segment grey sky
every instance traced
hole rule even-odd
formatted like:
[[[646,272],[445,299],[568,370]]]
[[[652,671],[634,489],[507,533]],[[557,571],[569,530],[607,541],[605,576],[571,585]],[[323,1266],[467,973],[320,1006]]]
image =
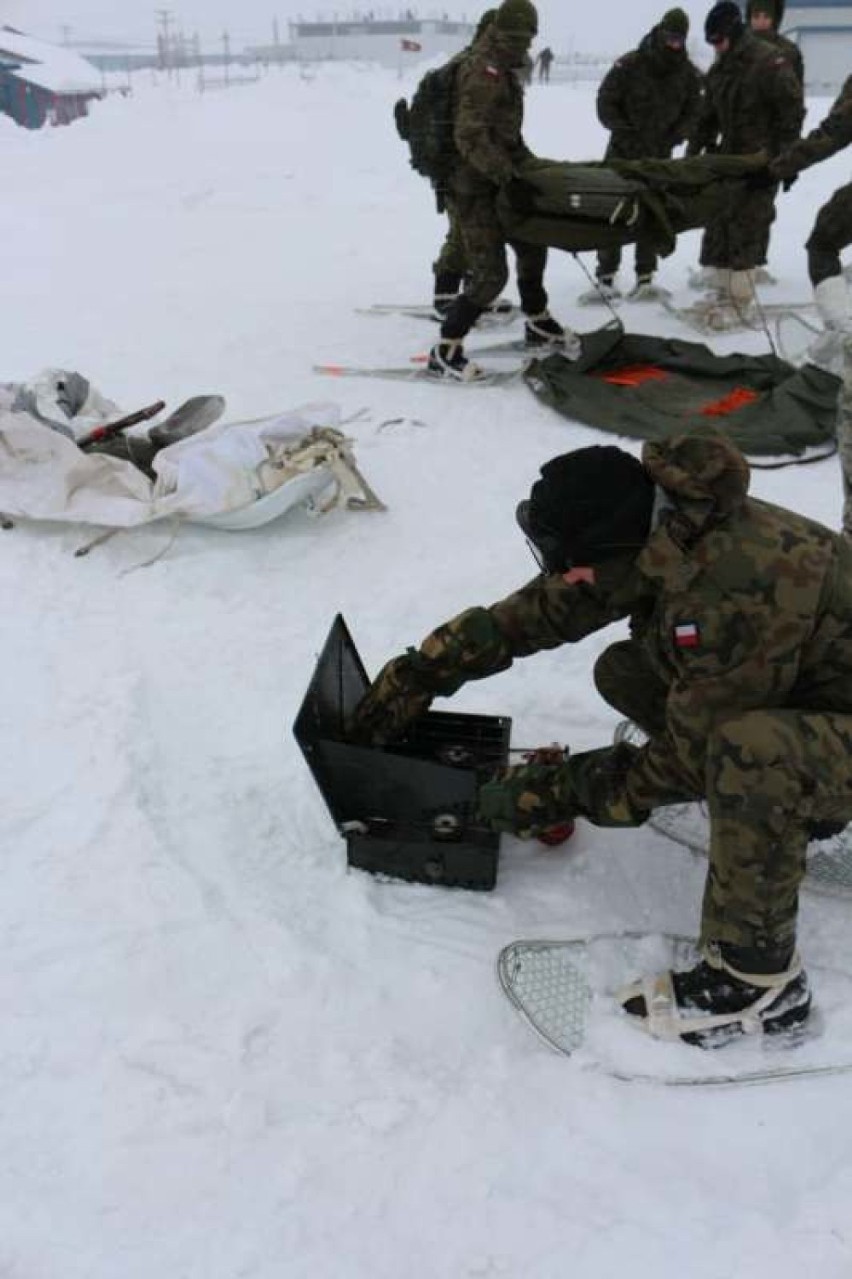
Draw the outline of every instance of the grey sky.
[[[16,26],[32,35],[58,42],[63,39],[63,27],[70,28],[71,40],[101,37],[154,43],[157,9],[168,9],[176,26],[189,35],[197,31],[203,41],[216,42],[227,28],[235,48],[244,43],[261,43],[270,39],[276,17],[284,39],[287,22],[299,15],[308,18],[352,15],[357,9],[380,16],[395,16],[408,5],[346,0],[143,0],[0,0],[0,22]],[[557,53],[573,48],[584,51],[618,52],[630,48],[670,5],[664,0],[599,0],[598,4],[573,0],[539,0],[541,43],[550,43]],[[490,0],[426,0],[410,6],[421,16],[441,15],[477,17]],[[701,23],[709,5],[690,0],[683,5],[693,22],[692,38],[701,41]]]

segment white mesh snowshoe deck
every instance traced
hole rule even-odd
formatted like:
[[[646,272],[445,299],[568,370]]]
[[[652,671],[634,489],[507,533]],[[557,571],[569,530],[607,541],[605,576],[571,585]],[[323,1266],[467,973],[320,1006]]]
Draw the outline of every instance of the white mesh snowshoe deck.
[[[572,1054],[584,1041],[591,991],[587,977],[588,951],[583,941],[574,945],[561,943],[527,941],[513,943],[502,950],[498,956],[497,971],[502,988],[515,1007],[536,1033],[553,1048],[564,1054]]]

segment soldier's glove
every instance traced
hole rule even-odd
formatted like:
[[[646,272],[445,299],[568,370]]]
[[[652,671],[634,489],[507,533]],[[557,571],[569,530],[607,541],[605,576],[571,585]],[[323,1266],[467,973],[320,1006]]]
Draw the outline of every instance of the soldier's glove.
[[[744,180],[744,184],[747,189],[751,191],[767,190],[776,187],[777,180],[768,167],[767,168],[755,171],[747,175]]]
[[[647,819],[648,813],[633,806],[626,794],[623,778],[637,748],[624,744],[574,755],[557,765],[531,763],[502,770],[480,788],[478,796],[478,816],[495,830],[511,832],[522,837],[539,836],[582,815],[599,826],[638,826]]]
[[[776,181],[780,181],[785,192],[789,190],[798,178],[799,172],[799,167],[793,156],[782,154],[769,161],[769,170]]]
[[[406,98],[400,98],[394,105],[393,111],[395,124],[400,138],[404,141],[408,141],[410,136],[409,107]]]
[[[515,212],[525,216],[534,212],[538,193],[533,185],[521,178],[514,178],[506,184],[505,191],[510,205]]]
[[[399,735],[408,724],[428,709],[434,693],[429,687],[422,657],[413,649],[390,660],[382,669],[370,688],[356,708],[347,727],[348,736],[354,741],[373,744],[382,744]]]

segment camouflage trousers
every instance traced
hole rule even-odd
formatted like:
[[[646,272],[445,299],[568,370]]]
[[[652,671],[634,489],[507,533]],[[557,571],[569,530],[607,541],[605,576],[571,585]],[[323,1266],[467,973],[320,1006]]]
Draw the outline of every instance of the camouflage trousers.
[[[830,199],[820,208],[812,231],[806,244],[810,281],[815,286],[824,279],[841,273],[840,252],[852,242],[852,182],[838,189]]]
[[[506,285],[509,275],[506,247],[507,243],[496,209],[497,189],[486,184],[460,183],[452,192],[451,199],[455,207],[469,274],[465,284],[465,295],[472,305],[483,310],[496,300]],[[547,296],[543,282],[548,250],[544,247],[516,241],[508,241],[516,259],[517,284],[522,309],[529,315],[539,314],[547,309]]]
[[[838,404],[837,433],[837,440],[841,469],[843,497],[842,530],[848,536],[852,536],[852,337],[846,337],[844,344],[844,368]]]
[[[433,265],[433,271],[436,277],[443,275],[458,276],[460,281],[468,272],[468,264],[462,232],[454,202],[451,197],[445,197],[445,210],[448,221],[448,228],[443,244]]]
[[[771,224],[775,221],[775,200],[778,188],[776,184],[770,187],[749,190],[743,182],[729,182],[721,200],[719,210],[707,222],[700,249],[700,263],[704,266],[736,270],[749,270],[766,262]]]
[[[798,899],[811,823],[817,820],[852,821],[852,714],[794,709],[740,711],[718,721],[706,742],[703,779],[695,779],[684,766],[682,799],[704,796],[710,820],[709,864],[702,906],[701,938],[768,952],[783,952],[795,942]],[[654,735],[659,736],[665,686],[650,668],[639,645],[629,641],[606,650],[595,667],[595,683],[605,698]],[[619,683],[616,700],[609,696],[615,680]],[[667,795],[661,802],[674,802],[676,797]]]

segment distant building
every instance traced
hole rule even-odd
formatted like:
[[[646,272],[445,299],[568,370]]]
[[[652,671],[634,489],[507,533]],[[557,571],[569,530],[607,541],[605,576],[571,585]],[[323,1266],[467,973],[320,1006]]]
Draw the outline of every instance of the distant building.
[[[87,114],[89,101],[101,96],[100,78],[95,68],[82,57],[64,48],[41,42],[9,27],[1,27],[0,32],[0,110],[24,127],[35,129],[47,124],[66,124]]]
[[[452,21],[448,19],[418,19],[407,14],[396,20],[375,19],[368,16],[338,21],[298,21],[289,24],[291,56],[300,61],[335,60],[371,61],[392,67],[456,53],[471,41],[475,27],[466,21]]]
[[[811,94],[834,95],[852,70],[852,4],[847,0],[792,0],[786,11],[783,27],[784,34],[797,42],[804,58],[806,87]]]
[[[154,46],[143,46],[114,41],[95,40],[87,42],[77,41],[71,43],[70,47],[99,70],[105,72],[129,72],[158,66],[159,54]]]

